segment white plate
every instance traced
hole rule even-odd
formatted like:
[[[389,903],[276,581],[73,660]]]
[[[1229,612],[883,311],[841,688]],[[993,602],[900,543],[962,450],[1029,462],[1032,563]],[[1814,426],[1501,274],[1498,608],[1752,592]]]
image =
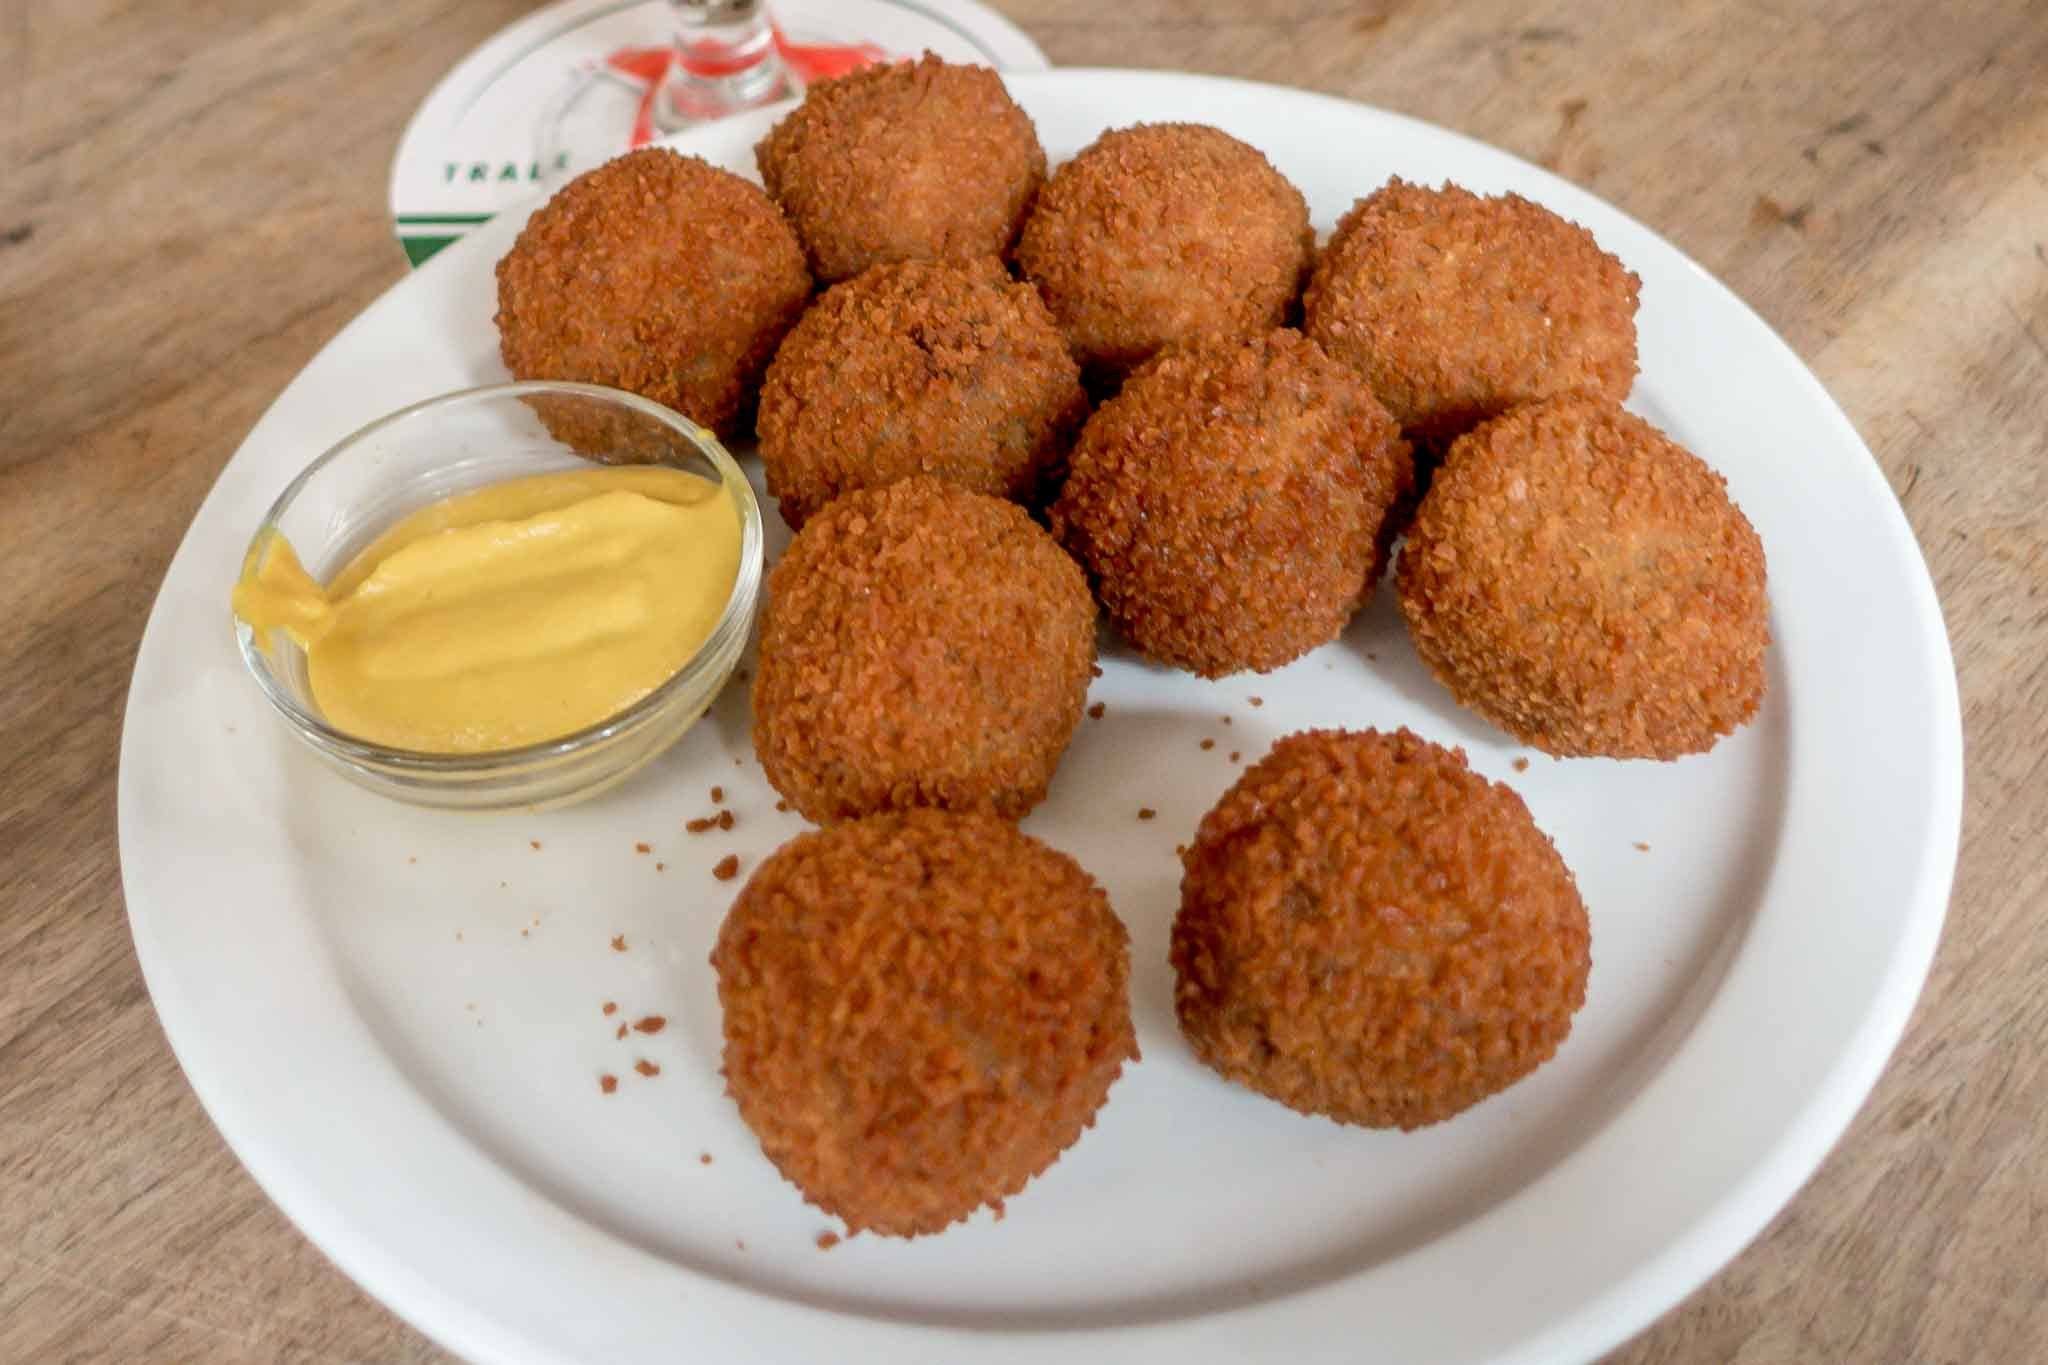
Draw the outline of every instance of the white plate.
[[[994,1218],[911,1243],[866,1236],[824,1253],[812,1239],[830,1225],[770,1168],[720,1092],[718,1016],[705,954],[733,889],[706,869],[728,851],[752,868],[800,823],[780,814],[748,750],[743,688],[647,774],[592,804],[543,817],[434,815],[378,801],[323,772],[265,711],[230,642],[225,601],[248,532],[284,481],[364,419],[435,392],[498,378],[491,271],[521,215],[497,219],[390,291],[333,341],[281,396],[222,474],[168,573],[134,671],[119,781],[120,852],[137,949],[167,1033],[201,1100],[250,1171],[314,1242],[375,1295],[459,1353],[495,1361],[1040,1359],[1227,1361],[1269,1349],[1299,1360],[1563,1360],[1590,1356],[1643,1326],[1728,1259],[1807,1178],[1869,1090],[1904,1025],[1937,938],[1953,868],[1960,806],[1960,726],[1952,666],[1936,601],[1907,524],[1866,448],[1811,374],[1747,307],[1667,244],[1602,202],[1525,163],[1443,131],[1331,98],[1168,73],[1059,71],[1011,78],[1056,162],[1111,125],[1174,118],[1213,122],[1260,146],[1307,193],[1320,227],[1390,174],[1530,194],[1589,227],[1644,278],[1637,408],[1723,471],[1768,548],[1774,627],[1768,700],[1756,722],[1706,756],[1669,764],[1534,760],[1452,703],[1418,664],[1383,594],[1342,639],[1274,675],[1207,683],[1111,654],[1094,692],[1109,714],[1084,724],[1031,831],[1073,854],[1105,883],[1132,932],[1142,1061],[1116,1086],[1095,1130]],[[1410,725],[1518,788],[1577,873],[1594,925],[1590,997],[1559,1057],[1523,1084],[1447,1124],[1407,1136],[1296,1116],[1199,1068],[1172,1027],[1165,935],[1178,898],[1174,843],[1273,737],[1309,725]],[[766,118],[709,129],[690,148],[742,170]],[[669,1017],[663,1034],[617,1042],[603,1000]],[[740,817],[730,835],[684,835],[716,783]]]

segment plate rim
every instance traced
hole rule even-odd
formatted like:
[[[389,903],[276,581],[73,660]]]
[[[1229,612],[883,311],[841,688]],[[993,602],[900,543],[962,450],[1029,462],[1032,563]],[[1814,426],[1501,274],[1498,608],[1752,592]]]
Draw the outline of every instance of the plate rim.
[[[1745,1246],[1812,1175],[1866,1099],[1905,1029],[1938,943],[1957,861],[1963,786],[1961,712],[1951,649],[1933,581],[1904,513],[1868,446],[1813,372],[1754,309],[1678,248],[1624,211],[1522,158],[1453,130],[1338,97],[1228,77],[1110,68],[1065,68],[1004,75],[1037,87],[1103,80],[1134,84],[1207,85],[1291,101],[1311,101],[1448,139],[1567,193],[1559,197],[1594,203],[1655,242],[1771,340],[1777,364],[1788,367],[1824,419],[1863,454],[1860,476],[1888,506],[1885,534],[1908,569],[1919,657],[1926,666],[1934,705],[1929,720],[1933,775],[1915,882],[1900,898],[1910,905],[1904,932],[1892,943],[1870,1007],[1806,1103],[1779,1131],[1765,1158],[1635,1271],[1550,1319],[1548,1327],[1496,1359],[1547,1359],[1596,1353],[1628,1338],[1703,1282]],[[138,958],[175,1055],[214,1124],[262,1189],[320,1249],[375,1296],[437,1340],[459,1351],[534,1359],[564,1358],[515,1335],[407,1273],[401,1258],[346,1240],[345,1217],[305,1189],[285,1190],[284,1160],[241,1126],[238,1107],[210,1066],[179,1046],[173,1023],[180,995],[136,906],[150,898],[136,883],[136,795],[131,782],[137,694],[133,678],[124,713],[117,801],[123,887]],[[135,679],[140,679],[157,637],[165,590],[195,545],[194,534],[250,442],[307,372],[303,368],[257,422],[202,503],[166,570],[137,651]],[[838,1332],[880,1333],[901,1344],[943,1340],[962,1329],[884,1323],[796,1303],[743,1287],[725,1286],[785,1313],[815,1315]],[[1226,1308],[1192,1321],[1263,1318],[1268,1324],[1345,1288],[1349,1278],[1262,1303]],[[1032,1339],[1122,1350],[1157,1327],[1141,1323],[1129,1327],[1036,1330]],[[307,370],[397,292],[433,270],[451,269],[437,258],[393,284],[318,352]],[[485,243],[458,242],[440,256],[464,260]],[[1702,1015],[1677,1045],[1685,1050],[1707,1022]],[[1732,974],[1753,944],[1744,942],[1727,966]],[[669,1275],[691,1273],[652,1257]],[[1608,1122],[1611,1126],[1640,1100],[1639,1094]]]

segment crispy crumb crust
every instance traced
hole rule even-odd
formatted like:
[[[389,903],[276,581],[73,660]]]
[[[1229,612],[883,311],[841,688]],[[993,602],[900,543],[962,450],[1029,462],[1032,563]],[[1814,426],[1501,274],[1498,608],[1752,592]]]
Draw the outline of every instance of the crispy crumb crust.
[[[917,262],[878,266],[828,290],[791,331],[766,373],[757,427],[767,489],[793,528],[843,492],[923,473],[981,492],[1033,505],[1041,500],[1089,410],[1077,367],[1034,289],[1013,281],[994,257],[956,263]]]
[[[1598,398],[1568,397],[1519,408],[1456,441],[1418,511],[1396,573],[1399,604],[1419,654],[1456,698],[1517,738],[1554,755],[1668,759],[1703,751],[1754,716],[1763,695],[1769,630],[1764,547],[1715,471],[1640,418]]]
[[[1073,454],[1068,478],[1050,513],[1050,526],[1087,569],[1106,612],[1133,646],[1153,658],[1209,677],[1276,668],[1337,636],[1377,581],[1385,562],[1387,513],[1404,495],[1412,478],[1407,445],[1360,379],[1295,331],[1278,331],[1169,349],[1142,369],[1087,424]]]
[[[1090,1127],[1124,1062],[1139,1057],[1128,1004],[1129,941],[1104,892],[1073,860],[993,817],[924,810],[875,816],[796,837],[761,864],[727,914],[712,955],[723,1013],[725,1085],[771,1161],[811,1202],[856,1229],[905,1236],[936,1232],[988,1203],[997,1210]]]
[[[501,358],[515,378],[595,382],[635,392],[683,413],[722,436],[743,426],[766,363],[807,302],[812,284],[797,239],[780,212],[757,186],[703,161],[664,149],[641,149],[576,177],[536,212],[496,268]],[[542,413],[562,438],[586,453],[604,458],[613,435],[591,413],[560,405]],[[659,457],[626,440],[617,459]]]
[[[1041,800],[1082,712],[1095,658],[1095,609],[1080,569],[1018,506],[920,476],[845,495],[808,522],[768,577],[754,696],[754,743],[768,781],[806,817],[821,824],[913,805],[988,811],[1014,820]]]
[[[1365,373],[1376,395],[1412,437],[1440,443],[1519,403],[1569,392],[1589,392],[1622,401],[1631,388],[1637,367],[1635,322],[1640,281],[1583,228],[1520,196],[1479,197],[1452,184],[1433,190],[1395,179],[1348,210],[1321,254],[1304,296],[1304,330],[1337,358]]]
[[[1302,1112],[1367,1126],[1412,1129],[1446,1119],[1522,1078],[1555,1054],[1584,999],[1590,967],[1590,924],[1570,871],[1514,791],[1469,771],[1463,754],[1403,731],[1309,731],[1284,738],[1242,775],[1204,819],[1183,858],[1182,900],[1171,938],[1177,1020],[1197,1055],[1220,1074]]]
[[[928,53],[919,61],[869,67],[810,86],[802,103],[775,126],[756,148],[757,163],[768,191],[793,219],[819,279],[837,282],[883,262],[925,259],[968,259],[1007,252],[1045,175],[1046,161],[1032,121],[1010,97],[996,72],[980,66],[951,65]]]
[[[1170,122],[1111,130],[1057,170],[1041,193],[1017,243],[1017,264],[1040,291],[1083,365],[1116,373],[1130,370],[1169,343],[1261,331],[1283,323],[1307,270],[1314,241],[1304,197],[1258,150],[1210,126]]]

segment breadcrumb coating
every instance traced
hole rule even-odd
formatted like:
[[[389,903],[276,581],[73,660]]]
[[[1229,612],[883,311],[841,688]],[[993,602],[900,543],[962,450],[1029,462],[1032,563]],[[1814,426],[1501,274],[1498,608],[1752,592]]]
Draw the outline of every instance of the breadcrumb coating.
[[[768,781],[807,818],[824,824],[888,809],[924,806],[987,811],[1015,820],[1043,799],[1057,764],[1081,716],[1095,660],[1095,609],[1082,571],[1020,507],[925,476],[847,494],[810,519],[768,577],[754,696],[754,743]]]
[[[1072,859],[991,816],[922,811],[878,815],[798,836],[761,864],[731,907],[712,954],[722,1009],[726,1087],[769,1159],[814,1204],[858,1229],[903,1236],[936,1232],[987,1204],[997,1210],[1089,1128],[1125,1061],[1139,1058],[1128,1002],[1129,941],[1104,892]]]
[[[1276,668],[1337,636],[1377,581],[1385,563],[1387,516],[1413,480],[1408,448],[1361,380],[1295,331],[1279,330],[1171,348],[1139,371],[1084,427],[1062,492],[1049,513],[1050,527],[1087,570],[1108,615],[1133,646],[1154,659],[1206,676]]]
[[[1589,392],[1620,401],[1628,395],[1637,369],[1635,315],[1641,282],[1583,228],[1516,194],[1482,198],[1451,184],[1433,190],[1395,179],[1347,211],[1323,251],[1304,295],[1304,330],[1334,356],[1364,372],[1377,396],[1412,438],[1440,443],[1517,404],[1569,392]]]
[[[1076,354],[1092,370],[1126,372],[1171,343],[1261,331],[1282,324],[1307,272],[1313,241],[1306,203],[1297,189],[1256,149],[1210,126],[1167,122],[1109,131],[1057,170],[1042,192],[1017,244],[1017,261],[1025,276],[1036,284]]]
[[[1455,442],[1417,514],[1396,573],[1399,603],[1420,656],[1460,701],[1524,742],[1555,755],[1669,759],[1704,750],[1754,716],[1763,695],[1769,630],[1764,547],[1715,471],[1641,418],[1597,398],[1567,397],[1519,408]]]
[[[995,257],[962,262],[913,262],[875,267],[828,290],[791,331],[766,374],[757,426],[767,488],[792,528],[843,492],[923,473],[981,492],[1035,505],[1063,460],[1088,410],[1079,371],[1034,289],[1012,280]]]
[[[905,260],[964,259],[1007,252],[1045,175],[1046,161],[1032,121],[1009,95],[998,75],[986,67],[947,64],[929,52],[919,61],[869,67],[812,85],[801,102],[755,149],[764,184],[794,222],[821,281],[847,279],[876,264]]]
[[[496,268],[501,356],[515,378],[585,381],[625,389],[677,410],[724,437],[743,427],[768,360],[807,302],[812,285],[797,238],[775,205],[757,187],[700,159],[653,147],[632,152],[576,177],[536,212]],[[559,436],[593,457],[632,460],[659,457],[631,439],[612,450],[604,424],[565,407]]]
[[[1204,819],[1183,858],[1182,901],[1170,941],[1179,1025],[1198,1056],[1220,1074],[1302,1112],[1367,1126],[1412,1129],[1447,1119],[1529,1074],[1556,1053],[1584,1000],[1591,961],[1588,917],[1569,869],[1513,790],[1471,772],[1461,751],[1432,744],[1404,729],[1396,732],[1315,730],[1286,737],[1236,782]]]

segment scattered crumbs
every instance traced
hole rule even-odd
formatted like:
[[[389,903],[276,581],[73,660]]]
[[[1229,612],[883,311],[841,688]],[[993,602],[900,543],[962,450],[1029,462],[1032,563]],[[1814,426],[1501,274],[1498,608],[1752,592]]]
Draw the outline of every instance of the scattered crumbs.
[[[617,1012],[618,1006],[615,1001],[605,1001],[602,1006],[602,1014],[609,1016]]]
[[[646,842],[635,842],[634,847],[636,854],[644,855],[652,853],[652,846]]]
[[[655,871],[660,872],[665,871],[666,863],[658,860],[655,864]]]
[[[1175,854],[1179,857],[1185,857],[1187,850],[1187,846],[1182,844],[1175,845]]]
[[[838,1245],[841,1239],[837,1234],[828,1230],[818,1234],[815,1240],[816,1247],[822,1251],[828,1251]]]
[[[607,1095],[615,1093],[618,1087],[618,1079],[615,1075],[607,1073],[599,1076],[599,1083],[601,1092]]]
[[[471,1001],[465,1003],[465,1010],[472,1012],[476,1011],[476,1006],[475,1002]]]
[[[500,885],[500,889],[507,889],[509,885],[508,881],[501,880]]]
[[[529,839],[530,848],[537,851],[542,848],[541,840],[533,839]]]
[[[1264,706],[1264,699],[1260,696],[1253,695],[1248,698],[1249,704],[1255,708]]]
[[[778,799],[774,807],[778,813],[787,813],[790,809],[789,802],[785,799]]]
[[[1149,821],[1156,818],[1157,812],[1154,808],[1142,807],[1137,811],[1138,819],[1142,821]]]
[[[522,927],[520,931],[522,937],[530,937],[530,928]]]
[[[1092,719],[1101,719],[1106,711],[1106,705],[1099,701],[1094,703],[1087,708],[1087,714]]]
[[[615,1038],[621,1040],[625,1039],[628,1035],[629,1029],[627,1023],[621,1022],[617,1027]]]
[[[718,822],[716,816],[709,816],[690,819],[685,825],[686,832],[693,835],[705,832],[716,826]]]
[[[458,929],[454,934],[455,939],[458,943],[464,941],[464,936],[462,931]]]
[[[634,1070],[644,1077],[654,1077],[659,1075],[661,1070],[659,1065],[649,1060],[642,1058],[635,1061]]]
[[[1808,201],[1788,209],[1771,195],[1758,195],[1753,203],[1750,219],[1752,227],[1768,228],[1780,225],[1789,227],[1796,231],[1804,231],[1813,208],[1812,202]]]
[[[724,802],[724,792],[722,786],[715,785],[710,788],[709,794],[710,799],[715,805]]]
[[[1220,717],[1221,723],[1226,726],[1233,724],[1233,720],[1230,715],[1226,714]]]
[[[645,1034],[659,1033],[666,1025],[666,1017],[659,1015],[648,1015],[634,1022],[632,1026],[636,1031]]]
[[[746,1244],[744,1239],[736,1239],[736,1246],[739,1251],[744,1252],[746,1251]]]
[[[735,756],[733,759],[733,765],[737,768],[743,767],[743,760],[739,757]]]
[[[728,854],[713,867],[712,874],[715,878],[721,881],[729,881],[735,877],[739,869],[739,860],[736,855]]]
[[[407,861],[408,864],[416,864],[417,860],[416,856],[408,856]]]
[[[714,1159],[711,1153],[706,1151],[700,1153],[699,1161],[701,1165],[708,1166],[712,1164]]]
[[[732,810],[720,810],[717,819],[717,827],[722,831],[729,831],[734,827],[736,820]]]
[[[610,941],[610,945],[613,951],[622,953],[628,951],[626,940],[624,935],[619,935],[613,937]]]
[[[1375,651],[1368,650],[1364,653],[1368,660],[1374,662],[1378,662],[1378,656]]]
[[[1234,764],[1241,761],[1241,751],[1231,751],[1228,756],[1229,761]]]
[[[1531,764],[1527,757],[1518,757],[1513,760],[1512,767],[1517,772],[1526,772]]]
[[[1647,842],[1637,841],[1632,846],[1639,851],[1646,852],[1650,850],[1650,846]]]
[[[1204,738],[1199,745],[1203,751],[1212,750],[1215,746],[1215,740],[1212,738]]]

